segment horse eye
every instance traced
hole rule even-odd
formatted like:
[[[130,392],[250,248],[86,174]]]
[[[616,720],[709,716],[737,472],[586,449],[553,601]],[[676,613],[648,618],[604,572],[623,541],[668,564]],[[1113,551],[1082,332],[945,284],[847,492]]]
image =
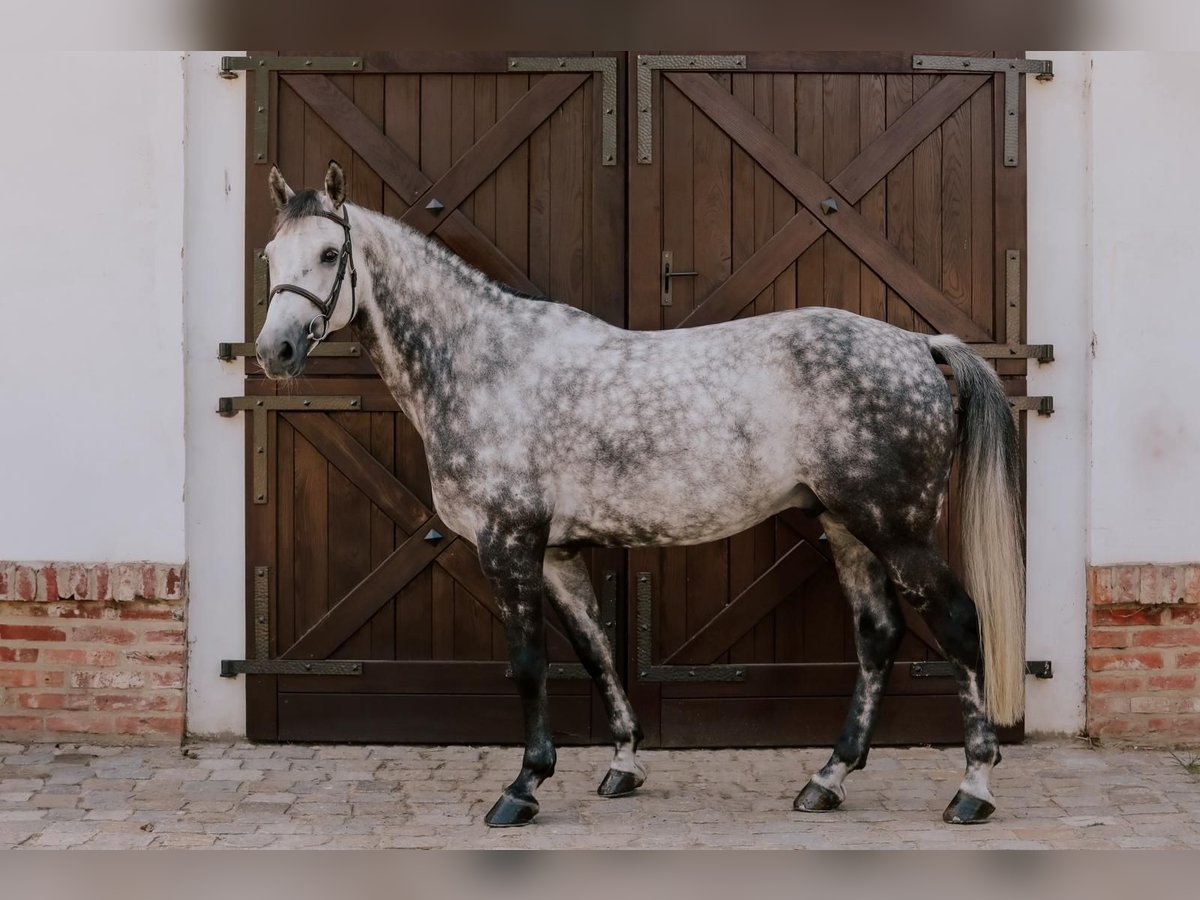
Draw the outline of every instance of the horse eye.
[[[338,257],[338,255],[336,251],[332,249],[325,249],[321,255],[321,261],[324,263],[332,263],[336,261]]]

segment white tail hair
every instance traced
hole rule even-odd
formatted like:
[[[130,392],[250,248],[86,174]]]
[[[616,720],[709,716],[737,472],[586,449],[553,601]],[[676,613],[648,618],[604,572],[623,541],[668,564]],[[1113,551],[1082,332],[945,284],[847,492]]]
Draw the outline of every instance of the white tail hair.
[[[1023,531],[1020,503],[1020,475],[1017,431],[1000,378],[989,364],[956,337],[944,335],[928,339],[934,358],[949,365],[957,385],[962,418],[960,456],[961,513],[966,589],[978,608],[984,661],[984,695],[988,712],[997,725],[1010,725],[1020,720],[1024,715],[1025,648]]]

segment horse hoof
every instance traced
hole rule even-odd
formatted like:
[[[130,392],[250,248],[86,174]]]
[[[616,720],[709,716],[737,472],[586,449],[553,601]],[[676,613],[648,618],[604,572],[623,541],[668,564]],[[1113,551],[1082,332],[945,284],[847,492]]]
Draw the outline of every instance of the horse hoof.
[[[805,812],[826,812],[834,810],[841,805],[843,798],[833,791],[810,780],[796,797],[793,806],[795,810]]]
[[[986,821],[995,810],[995,806],[987,801],[965,793],[960,789],[943,813],[943,821],[949,824],[977,824]]]
[[[601,797],[612,798],[624,796],[632,793],[644,783],[644,778],[632,772],[610,769],[596,791]]]
[[[485,824],[490,827],[515,827],[522,826],[530,822],[537,814],[539,810],[538,804],[532,799],[526,800],[514,797],[504,792],[485,816]]]

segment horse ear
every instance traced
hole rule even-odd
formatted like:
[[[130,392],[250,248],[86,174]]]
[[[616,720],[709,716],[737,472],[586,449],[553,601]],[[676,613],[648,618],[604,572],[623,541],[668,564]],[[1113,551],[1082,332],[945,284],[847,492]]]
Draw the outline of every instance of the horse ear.
[[[330,160],[325,177],[325,190],[335,209],[340,207],[345,200],[345,176],[343,171],[336,161]]]
[[[269,175],[269,189],[271,198],[276,211],[280,211],[288,201],[294,196],[294,192],[287,184],[283,176],[276,166],[272,166]]]

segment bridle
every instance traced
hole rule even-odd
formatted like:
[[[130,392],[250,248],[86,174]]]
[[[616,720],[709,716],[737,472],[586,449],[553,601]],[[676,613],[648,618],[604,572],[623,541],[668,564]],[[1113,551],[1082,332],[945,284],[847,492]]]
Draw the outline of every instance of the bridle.
[[[328,298],[322,299],[307,289],[294,284],[280,284],[273,287],[270,292],[268,302],[278,293],[287,291],[301,295],[314,304],[320,310],[309,323],[308,337],[315,345],[328,337],[328,324],[334,313],[347,267],[349,267],[351,290],[351,309],[348,323],[353,321],[357,312],[356,289],[357,274],[352,256],[352,249],[350,225],[348,219],[348,209],[344,208],[342,217],[330,212],[324,211],[313,213],[329,219],[343,228],[345,237],[339,253],[337,271]],[[320,321],[320,333],[315,329]]]

